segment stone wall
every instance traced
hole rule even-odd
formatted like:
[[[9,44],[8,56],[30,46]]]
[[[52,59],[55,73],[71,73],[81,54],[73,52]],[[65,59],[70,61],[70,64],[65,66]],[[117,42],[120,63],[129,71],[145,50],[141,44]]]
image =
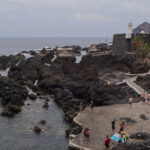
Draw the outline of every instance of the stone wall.
[[[114,56],[126,56],[126,52],[131,51],[136,49],[132,46],[131,41],[133,39],[127,39],[125,38],[125,34],[116,34],[113,36],[113,40],[112,53]],[[150,44],[150,34],[136,34],[139,35],[144,39],[144,42]],[[133,35],[132,38],[134,37]]]
[[[126,52],[129,51],[130,51],[131,47],[131,40],[130,39],[126,39],[125,36],[125,34],[115,34],[113,38],[113,43],[112,54],[115,56],[126,56]]]

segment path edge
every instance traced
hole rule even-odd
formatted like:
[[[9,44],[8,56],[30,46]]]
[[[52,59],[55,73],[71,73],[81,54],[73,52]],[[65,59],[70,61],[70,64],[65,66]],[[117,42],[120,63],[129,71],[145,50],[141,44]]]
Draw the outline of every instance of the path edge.
[[[78,145],[74,142],[74,139],[72,139],[71,141],[70,139],[68,146],[68,150],[92,150],[89,148]],[[79,117],[80,119],[80,111],[76,117],[75,116],[73,120],[74,124],[75,124],[80,127],[80,134],[78,134],[79,136],[82,132],[82,128],[83,129],[82,125],[78,120]]]

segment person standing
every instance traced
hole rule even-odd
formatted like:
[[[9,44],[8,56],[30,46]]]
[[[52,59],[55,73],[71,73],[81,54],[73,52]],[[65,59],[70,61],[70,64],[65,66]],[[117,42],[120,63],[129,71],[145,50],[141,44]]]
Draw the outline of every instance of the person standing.
[[[125,124],[123,120],[122,123],[120,125],[120,129],[119,133],[124,130]]]
[[[115,124],[116,120],[115,119],[111,122],[112,128],[112,132],[114,132],[115,128]]]
[[[92,101],[91,100],[90,105],[92,113],[93,115],[93,112],[94,102]]]
[[[83,109],[83,102],[81,100],[80,105],[80,111],[84,110]]]
[[[105,144],[106,150],[110,150],[110,146],[111,140],[109,136],[107,135],[105,140]]]
[[[130,109],[132,107],[133,99],[131,96],[129,99]]]
[[[85,128],[84,130],[84,134],[86,142],[90,143],[90,132],[89,128]]]
[[[142,102],[146,101],[145,100],[145,91],[143,91],[142,94]]]

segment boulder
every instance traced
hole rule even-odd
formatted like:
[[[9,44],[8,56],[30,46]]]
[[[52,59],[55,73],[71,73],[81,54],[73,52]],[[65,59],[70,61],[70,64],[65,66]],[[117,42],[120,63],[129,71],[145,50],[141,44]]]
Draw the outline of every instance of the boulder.
[[[40,120],[39,123],[43,125],[47,124],[46,123],[46,121],[44,120]]]
[[[48,108],[49,106],[48,102],[45,102],[43,106],[41,107],[45,108]]]
[[[36,134],[40,134],[42,130],[41,129],[40,127],[36,126],[35,125],[33,130]]]
[[[142,114],[141,113],[140,118],[144,120],[147,120],[150,119],[145,116],[147,115]]]
[[[1,115],[7,117],[13,117],[20,112],[21,112],[21,108],[18,106],[8,104],[8,105],[4,107],[2,112]]]
[[[38,97],[34,94],[30,94],[28,95],[31,100],[34,100]]]

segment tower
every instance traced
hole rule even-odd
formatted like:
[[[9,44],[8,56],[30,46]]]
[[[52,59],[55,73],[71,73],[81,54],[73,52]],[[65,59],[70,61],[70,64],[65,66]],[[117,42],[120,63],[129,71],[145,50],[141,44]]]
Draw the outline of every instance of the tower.
[[[124,38],[128,39],[131,39],[132,38],[133,30],[133,25],[130,21],[128,24],[128,29],[126,33],[126,37]]]

